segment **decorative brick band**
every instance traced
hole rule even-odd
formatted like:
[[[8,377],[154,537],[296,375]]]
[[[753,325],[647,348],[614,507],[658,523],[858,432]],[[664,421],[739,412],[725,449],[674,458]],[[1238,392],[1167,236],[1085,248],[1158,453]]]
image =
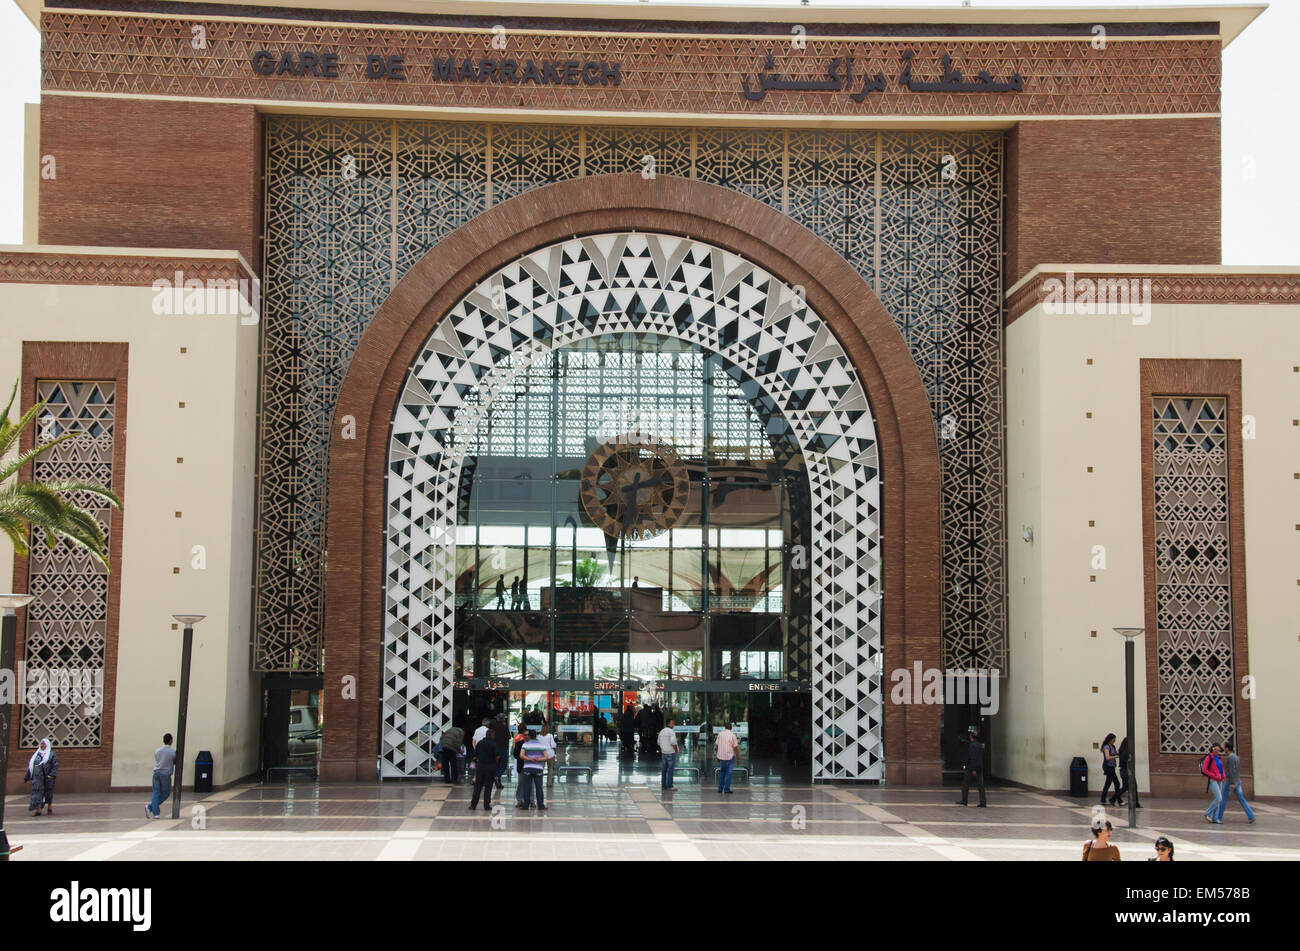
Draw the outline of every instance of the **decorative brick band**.
[[[183,272],[186,279],[211,280],[248,280],[254,276],[236,259],[195,257],[78,253],[24,250],[20,251],[0,251],[0,283],[127,286],[150,286],[159,279],[171,280],[177,271]]]
[[[878,37],[826,39],[811,36],[797,49],[792,38],[709,34],[510,32],[498,35],[490,29],[399,29],[254,20],[230,21],[46,11],[42,19],[42,88],[47,92],[211,99],[391,105],[431,108],[537,110],[565,112],[825,116],[1069,116],[1218,114],[1221,58],[1218,38],[1130,38],[1096,50],[1084,39],[1024,40],[959,37],[898,40]],[[916,81],[941,87],[949,55],[955,83],[978,87],[984,73],[993,91],[915,90],[901,82],[907,52]],[[370,55],[401,58],[396,78],[384,68],[376,79],[366,76]],[[262,50],[271,55],[269,76],[257,73],[252,60]],[[203,48],[194,48],[196,25],[205,29]],[[278,57],[293,57],[283,70]],[[880,75],[880,86],[863,82]]]
[[[1074,272],[1073,284],[1077,291],[1082,280],[1091,280],[1094,288],[1099,288],[1103,282],[1120,281],[1150,281],[1151,304],[1300,304],[1300,274],[1224,274],[1202,273],[1158,274],[1095,272]],[[1051,292],[1046,283],[1053,279],[1067,284],[1066,272],[1041,273],[1016,290],[1007,298],[1006,307],[1008,325],[1048,298]]]

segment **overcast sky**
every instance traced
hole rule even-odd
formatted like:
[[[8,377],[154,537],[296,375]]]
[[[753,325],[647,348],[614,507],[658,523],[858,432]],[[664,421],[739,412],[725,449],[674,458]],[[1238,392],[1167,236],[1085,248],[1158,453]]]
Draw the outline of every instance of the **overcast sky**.
[[[1297,85],[1294,52],[1300,36],[1300,0],[1277,0],[1225,51],[1222,102],[1223,262],[1227,264],[1300,266],[1300,177],[1300,89]],[[23,122],[23,103],[39,101],[39,34],[12,0],[0,0],[0,239],[0,245],[21,242]],[[972,0],[976,7],[1133,6],[1126,3],[1084,3],[1059,0],[1051,4],[999,0],[995,4]],[[815,6],[844,6],[866,11],[860,19],[870,21],[870,7],[903,5],[898,3],[836,3],[814,0]],[[1098,208],[1099,216],[1125,212],[1121,209]],[[924,6],[962,6],[927,0]],[[766,1],[743,0],[749,6]]]

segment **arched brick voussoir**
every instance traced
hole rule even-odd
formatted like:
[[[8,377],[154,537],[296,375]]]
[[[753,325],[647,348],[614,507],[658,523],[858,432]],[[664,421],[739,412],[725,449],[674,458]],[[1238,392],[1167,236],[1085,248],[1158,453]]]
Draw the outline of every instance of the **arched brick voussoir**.
[[[325,633],[327,690],[347,676],[356,676],[356,699],[333,703],[324,743],[321,771],[325,778],[351,780],[371,777],[378,747],[385,557],[385,476],[390,422],[408,371],[437,322],[482,279],[521,255],[575,236],[614,231],[656,232],[690,237],[732,251],[793,285],[802,285],[810,307],[829,324],[859,373],[875,418],[882,473],[883,645],[886,668],[939,665],[940,587],[939,460],[933,419],[924,385],[906,345],[880,299],[858,273],[824,241],[779,212],[736,191],[667,175],[648,180],[633,173],[580,178],[536,189],[502,203],[448,235],[415,264],[392,291],[364,333],[340,390],[330,444]],[[940,779],[939,707],[889,708],[885,720],[885,754],[890,781],[938,783]],[[349,415],[357,421],[356,439],[343,438],[342,418]]]

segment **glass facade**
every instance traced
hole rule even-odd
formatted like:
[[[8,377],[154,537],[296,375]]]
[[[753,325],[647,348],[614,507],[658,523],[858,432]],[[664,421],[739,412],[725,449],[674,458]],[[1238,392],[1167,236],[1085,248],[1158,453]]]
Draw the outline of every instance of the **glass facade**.
[[[774,409],[746,396],[733,368],[685,341],[648,334],[620,334],[592,338],[531,361],[494,400],[472,438],[463,468],[457,531],[455,669],[456,680],[565,681],[775,681],[807,679],[788,658],[809,653],[807,623],[790,623],[791,616],[809,606],[788,603],[789,571],[808,571],[804,559],[790,559],[790,541],[807,535],[807,481],[795,441]],[[609,480],[619,467],[624,472],[644,471],[646,489],[632,498]],[[677,492],[665,491],[666,457],[679,480]]]

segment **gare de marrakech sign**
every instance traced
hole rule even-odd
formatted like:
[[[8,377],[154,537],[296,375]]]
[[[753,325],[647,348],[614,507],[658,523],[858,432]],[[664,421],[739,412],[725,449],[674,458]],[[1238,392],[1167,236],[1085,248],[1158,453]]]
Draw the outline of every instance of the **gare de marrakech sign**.
[[[601,60],[545,60],[480,57],[464,57],[458,63],[454,57],[433,56],[428,66],[434,82],[556,85],[621,86],[622,65]],[[857,84],[852,56],[829,59],[825,67],[826,79],[788,79],[775,72],[775,54],[768,53],[762,69],[757,71],[753,89],[748,76],[743,77],[741,85],[746,101],[762,101],[770,91],[847,91]],[[972,80],[964,77],[962,71],[953,67],[950,55],[942,55],[942,77],[930,81],[912,76],[914,51],[909,49],[901,51],[902,63],[897,85],[912,92],[1021,92],[1024,84],[1018,71],[1005,80],[998,80],[982,69]],[[339,78],[341,66],[338,53],[307,50],[274,52],[259,50],[250,58],[254,73],[266,76],[311,76],[329,79]],[[361,67],[366,79],[407,81],[408,62],[405,54],[369,53]],[[887,83],[884,74],[878,70],[874,76],[864,74],[856,92],[851,92],[851,99],[860,103],[871,91],[885,91]]]

